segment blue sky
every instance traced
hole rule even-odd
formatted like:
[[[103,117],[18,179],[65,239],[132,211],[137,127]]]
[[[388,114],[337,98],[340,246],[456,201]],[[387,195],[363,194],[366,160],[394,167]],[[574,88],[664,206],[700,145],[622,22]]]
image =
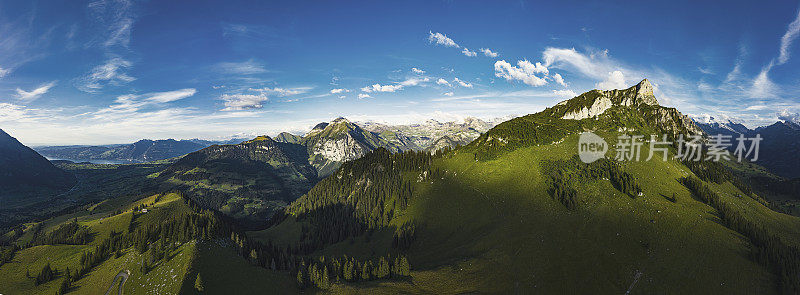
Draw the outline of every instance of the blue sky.
[[[626,88],[647,77],[656,85],[659,102],[696,117],[731,118],[752,127],[798,117],[800,110],[800,45],[795,44],[800,30],[799,1],[727,1],[723,7],[716,1],[555,1],[548,3],[521,1],[206,1],[64,1],[0,1],[0,127],[29,145],[127,143],[143,138],[226,138],[236,135],[276,134],[281,131],[301,133],[317,123],[342,116],[358,121],[406,123],[435,119],[445,122],[471,116],[487,119],[532,113],[593,88]]]

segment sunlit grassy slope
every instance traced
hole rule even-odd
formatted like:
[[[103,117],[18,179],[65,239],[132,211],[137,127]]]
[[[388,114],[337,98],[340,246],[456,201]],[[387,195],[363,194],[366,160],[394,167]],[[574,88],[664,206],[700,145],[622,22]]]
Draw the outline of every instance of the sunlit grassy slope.
[[[721,225],[715,209],[695,199],[677,179],[691,174],[688,168],[675,161],[663,162],[659,159],[623,164],[623,169],[635,177],[643,189],[644,196],[632,198],[616,190],[607,179],[577,184],[580,197],[578,208],[572,212],[548,195],[542,167],[546,161],[572,158],[576,151],[577,135],[571,135],[559,144],[516,149],[488,161],[476,161],[472,153],[458,151],[437,161],[435,165],[446,172],[446,177],[431,182],[419,183],[411,207],[393,222],[399,224],[406,220],[414,220],[419,226],[418,238],[408,253],[414,270],[410,282],[374,282],[334,286],[333,293],[390,293],[403,292],[418,293],[511,292],[556,294],[623,294],[630,288],[632,294],[675,294],[698,293],[723,294],[768,294],[778,292],[776,275],[748,257],[748,242],[745,237]],[[750,197],[746,196],[729,183],[710,184],[726,203],[741,211],[751,220],[766,227],[791,244],[800,246],[800,219],[772,211]],[[368,240],[362,237],[341,242],[323,250],[318,254],[368,256],[383,253],[390,245],[391,233],[379,231]],[[616,134],[606,134],[608,143],[614,141]],[[675,194],[677,202],[667,200]]]
[[[90,251],[113,231],[126,233],[131,225],[132,214],[131,209],[140,205],[148,205],[149,212],[145,214],[138,214],[133,221],[133,227],[154,225],[170,216],[188,208],[175,193],[151,196],[137,200],[126,198],[103,203],[96,207],[94,212],[80,212],[56,218],[43,222],[43,232],[54,229],[59,225],[74,219],[78,220],[79,224],[89,227],[94,237],[90,245],[47,245],[31,247],[18,251],[11,262],[0,266],[0,294],[54,294],[58,288],[68,266],[72,271],[77,270],[82,252]],[[146,259],[148,252],[141,254],[130,248],[123,252],[120,257],[113,256],[95,268],[86,275],[74,283],[70,291],[76,294],[103,294],[108,288],[113,278],[122,270],[131,270],[131,275],[124,286],[126,294],[149,294],[155,293],[174,294],[180,290],[184,278],[197,253],[195,242],[180,245],[166,256],[169,258],[156,264],[145,274],[140,269],[141,262]],[[33,277],[48,263],[58,271],[56,279],[36,287],[33,278],[26,277],[26,271]]]

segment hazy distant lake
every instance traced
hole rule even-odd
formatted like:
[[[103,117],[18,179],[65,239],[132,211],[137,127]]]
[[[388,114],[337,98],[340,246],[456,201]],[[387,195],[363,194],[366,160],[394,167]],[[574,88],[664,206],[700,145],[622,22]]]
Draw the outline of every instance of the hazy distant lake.
[[[116,160],[92,159],[68,159],[58,158],[44,157],[47,159],[51,161],[60,160],[64,160],[71,161],[77,163],[88,162],[94,164],[127,164],[132,163],[128,161]]]

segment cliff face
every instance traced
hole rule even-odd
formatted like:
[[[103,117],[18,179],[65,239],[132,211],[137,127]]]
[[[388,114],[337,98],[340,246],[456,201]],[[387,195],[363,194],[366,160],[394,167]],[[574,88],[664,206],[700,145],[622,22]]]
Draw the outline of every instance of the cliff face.
[[[402,149],[383,138],[363,129],[344,118],[338,118],[330,123],[320,123],[311,131],[302,137],[298,142],[306,147],[310,156],[309,161],[318,171],[320,176],[327,176],[340,166],[342,162],[353,160],[359,158],[368,153],[376,149],[381,147],[385,148],[391,152],[398,152]]]

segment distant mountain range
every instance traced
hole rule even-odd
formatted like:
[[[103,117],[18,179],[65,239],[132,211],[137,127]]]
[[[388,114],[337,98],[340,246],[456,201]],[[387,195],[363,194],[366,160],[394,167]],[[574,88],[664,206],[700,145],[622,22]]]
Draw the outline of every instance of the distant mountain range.
[[[364,123],[372,132],[344,118],[338,118],[330,122],[321,122],[302,137],[285,132],[273,137],[263,136],[235,145],[213,145],[191,153],[183,157],[157,176],[164,186],[191,193],[199,202],[238,218],[263,221],[276,209],[281,208],[305,193],[319,180],[333,173],[345,162],[358,159],[371,152],[380,149],[395,153],[407,150],[424,151],[434,151],[442,148],[465,144],[490,128],[491,124],[477,119],[468,119],[463,123],[441,123],[431,120],[424,124],[393,126],[374,123]]]
[[[60,191],[67,190],[75,184],[75,176],[56,167],[50,162],[35,151],[22,144],[16,139],[0,129],[0,189],[0,197],[5,196],[13,196],[27,192],[34,191]]]
[[[158,140],[152,140],[144,139],[131,144],[125,144],[94,146],[47,146],[35,147],[35,150],[46,157],[53,159],[65,159],[82,161],[87,160],[103,160],[134,163],[138,163],[154,161],[178,157],[201,149],[216,144],[233,144],[242,142],[245,139],[233,139],[225,141],[212,141],[195,139],[189,140],[176,140],[172,139]]]
[[[746,138],[751,138],[758,134],[763,138],[760,144],[759,157],[755,163],[766,168],[771,172],[777,175],[788,178],[800,178],[800,124],[787,120],[781,120],[771,125],[750,129],[740,123],[736,123],[729,120],[721,120],[710,117],[695,120],[700,128],[710,135],[718,134],[729,135],[733,137],[732,141],[733,145],[731,149],[735,149],[737,143],[736,139],[740,134],[744,134]]]
[[[430,151],[432,152],[447,147],[453,148],[458,145],[466,145],[480,135],[496,125],[496,122],[504,121],[504,119],[498,119],[490,121],[485,121],[475,118],[469,117],[464,119],[464,123],[454,122],[441,122],[434,120],[429,120],[421,124],[397,125],[390,125],[372,122],[365,122],[359,123],[364,129],[377,134],[397,146],[404,150]]]

